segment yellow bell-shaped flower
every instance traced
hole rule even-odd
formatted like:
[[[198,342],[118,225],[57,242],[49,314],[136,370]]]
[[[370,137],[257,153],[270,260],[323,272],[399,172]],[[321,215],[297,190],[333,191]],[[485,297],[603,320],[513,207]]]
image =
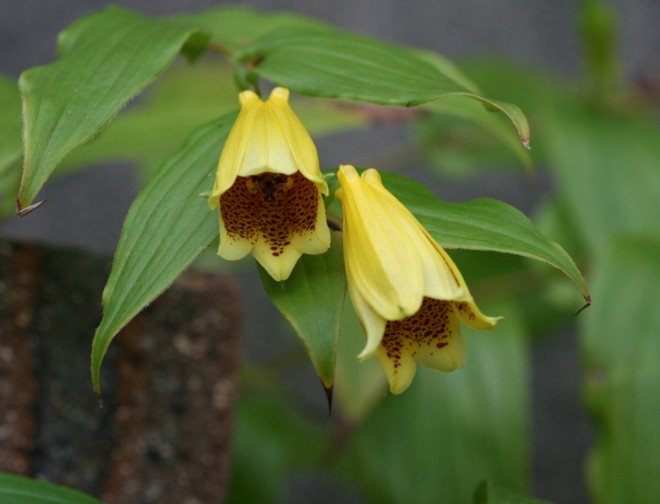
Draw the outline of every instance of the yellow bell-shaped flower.
[[[277,86],[264,103],[253,91],[241,91],[239,98],[242,108],[227,138],[218,164],[216,180],[209,198],[210,208],[219,208],[220,242],[218,255],[228,260],[238,260],[251,252],[272,278],[278,281],[287,279],[302,254],[321,254],[330,247],[330,233],[327,225],[322,194],[328,195],[328,186],[320,171],[317,151],[309,134],[288,104],[289,90]]]
[[[459,321],[472,329],[483,330],[494,327],[498,319],[485,316],[477,307],[459,270],[443,248],[435,241],[410,212],[384,187],[377,171],[371,167],[360,176],[352,165],[344,165],[339,168],[338,176],[341,186],[335,194],[342,204],[345,266],[351,300],[367,336],[367,344],[358,357],[363,359],[376,355],[387,376],[392,394],[398,394],[407,389],[414,378],[417,363],[442,371],[452,371],[462,366],[467,355],[460,329]]]

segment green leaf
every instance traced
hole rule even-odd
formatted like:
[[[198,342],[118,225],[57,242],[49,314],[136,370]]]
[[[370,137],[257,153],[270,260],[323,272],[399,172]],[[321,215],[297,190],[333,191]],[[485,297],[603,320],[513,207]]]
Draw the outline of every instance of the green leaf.
[[[506,316],[494,330],[482,334],[464,329],[469,352],[465,368],[444,375],[419,366],[414,382],[406,392],[399,396],[387,396],[378,409],[353,433],[342,462],[346,474],[364,487],[372,502],[407,502],[436,504],[469,502],[478,483],[487,478],[518,491],[524,491],[528,479],[529,427],[528,382],[525,336],[517,313],[507,305],[484,306],[486,313]]]
[[[563,81],[556,75],[531,67],[524,67],[506,60],[489,58],[462,62],[461,69],[473,80],[478,83],[483,93],[489,96],[495,96],[506,101],[512,101],[519,105],[539,128],[543,128],[545,124],[546,114],[551,112],[557,106],[564,106],[573,99],[575,93],[572,85]],[[539,155],[538,148],[545,138],[545,134],[537,137],[538,145],[535,144],[533,153],[535,157]]]
[[[21,124],[21,104],[17,84],[13,81],[4,77],[0,76],[0,176],[12,167],[12,165],[18,161],[22,153]]]
[[[141,96],[139,102],[122,112],[100,135],[76,150],[64,160],[58,172],[73,170],[103,160],[126,160],[137,163],[147,177],[155,172],[169,156],[178,151],[193,130],[237,108],[238,100],[231,74],[227,66],[215,62],[203,61],[193,66],[174,64]]]
[[[486,98],[476,93],[468,78],[462,75],[456,67],[430,62],[428,54],[421,55],[416,51],[345,32],[296,29],[283,29],[263,36],[234,55],[235,60],[254,63],[252,71],[260,76],[305,95],[363,101],[389,105],[413,106],[454,95],[464,96],[480,101],[490,108],[504,112],[514,124],[524,145],[529,143],[529,128],[525,117],[518,107]]]
[[[95,391],[100,392],[100,365],[111,340],[142,308],[164,291],[219,234],[217,215],[210,212],[206,200],[199,195],[212,187],[216,165],[223,145],[236,117],[235,112],[197,130],[177,154],[167,161],[133,203],[125,220],[109,280],[103,294],[104,316],[94,338],[92,353],[92,375]]]
[[[601,99],[614,98],[621,88],[623,72],[620,51],[620,41],[618,13],[613,4],[608,0],[585,0],[578,6],[578,31],[582,43],[583,55],[583,66],[586,70],[587,83],[592,98]]]
[[[272,13],[264,13],[244,7],[236,6],[222,6],[187,16],[180,16],[179,19],[204,28],[210,32],[212,41],[226,47],[231,52],[251,43],[258,38],[270,32],[287,28],[326,30],[333,30],[334,28],[318,20],[291,13],[276,12]]]
[[[476,94],[480,94],[480,90],[477,84],[461,70],[459,66],[447,58],[437,53],[425,50],[417,50],[416,52],[418,56],[425,60],[437,69],[447,77],[453,80],[458,84],[468,90]]]
[[[595,502],[603,504],[627,502],[644,503],[660,502],[660,437],[658,433],[660,406],[658,357],[660,353],[660,312],[657,308],[658,288],[660,281],[660,239],[643,236],[621,239],[607,249],[594,269],[593,289],[595,303],[581,318],[583,322],[581,339],[586,369],[584,384],[587,404],[596,421],[598,432],[597,441],[588,461],[588,476]]]
[[[442,115],[449,115],[467,120],[481,126],[495,136],[517,156],[527,171],[531,172],[533,168],[532,160],[528,150],[521,148],[521,139],[524,147],[529,147],[529,126],[526,118],[519,107],[499,101],[486,99],[474,82],[449,60],[437,54],[423,51],[422,56],[440,71],[473,93],[472,95],[460,95],[450,96],[428,103],[426,107],[437,114]],[[515,125],[519,139],[514,136],[509,126],[499,117],[492,114],[493,109],[504,112],[510,121]],[[477,104],[474,99],[478,96],[482,104]]]
[[[74,490],[44,482],[32,480],[27,478],[6,473],[0,473],[0,501],[3,504],[102,504],[100,501]]]
[[[430,110],[439,115],[448,115],[467,120],[480,126],[489,132],[510,150],[519,160],[525,169],[530,173],[533,169],[533,163],[529,151],[521,147],[519,139],[514,136],[508,124],[502,121],[500,117],[494,115],[465,95],[447,96],[444,100],[435,101],[427,105]],[[517,107],[510,110],[510,119],[516,123],[520,135],[526,135],[529,139],[529,133],[526,119]],[[436,135],[448,134],[448,128],[436,128]],[[502,104],[504,108],[507,104]]]
[[[502,486],[494,484],[488,480],[480,483],[475,492],[473,504],[550,504],[548,501],[526,497],[510,491]]]
[[[281,282],[274,281],[263,268],[259,267],[260,277],[268,296],[291,324],[305,345],[315,368],[326,390],[330,390],[334,382],[335,358],[346,289],[346,281],[344,269],[342,241],[339,234],[333,232],[331,248],[326,253],[319,255],[303,255],[288,280]]]
[[[426,61],[408,50],[364,37],[336,31],[326,33],[308,30],[295,30],[289,29],[269,33],[235,54],[235,58],[240,61],[257,61],[254,71],[259,75],[302,94],[373,102],[382,104],[411,106],[435,99],[449,93],[468,91],[453,79],[448,78]]]
[[[22,74],[19,83],[23,103],[25,150],[23,179],[19,195],[20,206],[29,205],[54,169],[70,151],[90,139],[134,96],[161,73],[189,42],[187,53],[198,52],[204,37],[197,28],[177,20],[153,20],[118,7],[111,7],[103,11],[79,20],[61,33],[58,41],[59,59],[51,64],[30,69]]]
[[[442,201],[428,189],[412,179],[391,173],[382,173],[383,183],[418,219],[434,238],[446,249],[462,249],[492,251],[523,256],[547,263],[563,272],[577,285],[585,299],[589,300],[589,293],[584,278],[572,259],[558,244],[542,235],[527,217],[516,209],[498,200],[482,198],[460,203],[450,203]]]

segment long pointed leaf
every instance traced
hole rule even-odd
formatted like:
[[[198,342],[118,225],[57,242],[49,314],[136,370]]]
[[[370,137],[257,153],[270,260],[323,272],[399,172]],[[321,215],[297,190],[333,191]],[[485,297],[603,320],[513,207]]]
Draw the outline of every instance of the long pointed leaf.
[[[290,277],[284,282],[275,282],[260,266],[259,270],[261,279],[268,296],[291,324],[306,346],[313,364],[324,386],[328,390],[333,386],[336,352],[346,288],[341,237],[335,233],[332,238],[332,246],[324,255],[304,255],[299,261]]]
[[[443,247],[448,248],[491,251],[518,255],[546,262],[566,274],[580,290],[585,299],[589,300],[590,296],[585,280],[573,260],[558,244],[544,236],[523,213],[501,201],[483,198],[461,203],[449,203],[441,200],[428,189],[414,180],[391,173],[382,173],[383,183],[395,196],[401,200]]]
[[[19,85],[23,101],[24,131],[24,171],[19,196],[19,206],[23,207],[29,205],[54,169],[69,152],[91,138],[135,95],[161,73],[187,44],[198,50],[205,43],[204,34],[192,25],[175,20],[147,18],[118,7],[111,7],[103,11],[79,20],[61,33],[58,41],[59,59],[51,64],[30,69],[22,74]]]
[[[224,5],[187,16],[181,16],[180,18],[210,31],[212,41],[220,44],[231,50],[239,49],[267,33],[286,28],[299,28],[332,30],[332,27],[316,19],[288,12],[263,12],[242,6],[232,5]]]
[[[527,171],[532,172],[533,164],[529,151],[521,147],[519,139],[515,137],[506,121],[501,121],[499,117],[490,113],[484,107],[474,102],[474,96],[462,95],[454,95],[429,103],[427,106],[430,110],[439,114],[446,114],[465,119],[477,124],[489,131],[503,142],[519,159]],[[522,113],[519,108],[506,103],[490,100],[484,102],[493,106],[499,105],[502,112],[507,113],[508,117],[516,126],[518,133],[521,137],[527,135],[523,142],[528,146],[529,138],[529,129],[526,118]]]
[[[529,127],[525,116],[517,106],[487,98],[475,92],[467,77],[456,68],[431,63],[429,55],[421,55],[416,51],[345,32],[303,29],[286,29],[268,33],[235,54],[236,60],[256,62],[253,72],[260,76],[305,95],[363,101],[390,105],[413,106],[445,97],[459,95],[480,101],[491,110],[499,110],[506,114],[515,126],[523,145],[527,146],[529,142]]]
[[[146,305],[163,292],[204,249],[219,236],[217,217],[210,212],[206,202],[199,194],[212,188],[215,167],[222,147],[235,118],[235,112],[196,131],[177,154],[168,160],[134,202],[126,218],[108,282],[103,294],[104,315],[94,338],[92,353],[92,379],[97,394],[100,389],[100,366],[108,346],[117,333]]]

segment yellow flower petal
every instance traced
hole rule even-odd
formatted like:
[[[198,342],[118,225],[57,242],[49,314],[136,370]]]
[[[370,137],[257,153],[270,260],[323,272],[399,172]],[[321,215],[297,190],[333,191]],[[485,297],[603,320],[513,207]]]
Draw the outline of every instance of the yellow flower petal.
[[[380,345],[387,321],[372,309],[362,296],[359,290],[355,289],[355,283],[348,280],[349,293],[355,310],[359,315],[359,319],[367,338],[367,344],[358,357],[361,360],[372,357]],[[352,277],[352,273],[349,269],[351,264],[345,262],[347,278]]]
[[[354,167],[345,165],[340,167],[338,174],[341,187],[335,194],[343,206],[345,265],[350,295],[357,314],[367,335],[367,344],[358,357],[362,360],[376,354],[387,375],[392,393],[400,393],[408,387],[414,378],[417,363],[442,371],[451,371],[463,365],[466,353],[459,322],[478,330],[492,328],[498,319],[485,316],[477,307],[460,272],[449,256],[412,215],[384,186],[377,171],[369,168],[360,177]]]
[[[386,374],[393,394],[398,394],[406,390],[413,380],[418,363],[439,371],[449,372],[461,367],[465,362],[466,350],[455,310],[455,303],[451,302],[425,298],[421,308],[417,313],[400,321],[388,321],[381,345],[376,354]]]
[[[396,320],[417,312],[424,296],[450,300],[471,300],[468,290],[450,259],[430,237],[412,214],[384,188],[376,170],[368,169],[360,177],[351,165],[340,166],[338,177],[343,188],[336,195],[344,207],[344,234],[350,238],[344,241],[346,262],[351,264],[351,281],[356,284],[372,309],[388,320]]]
[[[365,183],[352,166],[342,166],[337,174],[342,187],[336,194],[344,209],[343,215],[344,252],[349,282],[355,285],[370,307],[386,320],[400,319],[418,310],[423,296],[423,279],[420,259],[414,248],[406,236],[405,224],[394,214],[370,184]],[[391,266],[397,262],[396,268]]]
[[[289,90],[279,87],[273,90],[267,103],[272,103],[270,110],[278,124],[296,168],[307,179],[313,181],[324,195],[328,195],[329,191],[327,183],[320,170],[317,150],[310,136],[299,119],[288,105]]]
[[[242,108],[226,141],[218,165],[216,180],[209,198],[210,208],[219,208],[220,220],[220,244],[218,255],[229,260],[239,259],[251,252],[273,278],[279,281],[288,278],[301,254],[321,254],[330,246],[330,233],[327,225],[322,195],[328,193],[327,184],[320,171],[318,157],[313,141],[288,104],[288,89],[275,88],[265,103],[253,91],[244,91],[239,96]]]
[[[480,331],[492,329],[502,317],[488,317],[482,313],[473,301],[468,301],[466,302],[456,303],[456,312],[458,317],[463,324],[472,329]]]

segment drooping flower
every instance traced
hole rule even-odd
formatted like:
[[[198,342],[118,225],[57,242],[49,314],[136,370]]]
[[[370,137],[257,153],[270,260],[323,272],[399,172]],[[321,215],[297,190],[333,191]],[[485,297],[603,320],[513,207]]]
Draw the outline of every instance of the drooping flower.
[[[251,252],[272,278],[278,281],[287,279],[302,254],[321,254],[330,247],[330,233],[327,225],[322,195],[328,195],[328,186],[320,171],[317,151],[312,139],[288,104],[289,90],[277,86],[264,103],[253,91],[242,91],[239,96],[241,110],[227,138],[219,161],[215,183],[209,197],[210,208],[219,208],[220,242],[218,255],[228,260],[239,260]]]
[[[352,165],[344,165],[339,168],[338,176],[341,186],[335,194],[342,204],[345,266],[351,300],[367,336],[367,344],[358,357],[364,359],[376,355],[387,376],[392,394],[398,394],[407,389],[414,378],[417,363],[442,371],[453,371],[464,364],[466,353],[459,322],[473,329],[484,330],[494,327],[498,319],[486,316],[478,309],[460,272],[450,257],[417,220],[383,185],[377,171],[371,167],[360,176]]]

